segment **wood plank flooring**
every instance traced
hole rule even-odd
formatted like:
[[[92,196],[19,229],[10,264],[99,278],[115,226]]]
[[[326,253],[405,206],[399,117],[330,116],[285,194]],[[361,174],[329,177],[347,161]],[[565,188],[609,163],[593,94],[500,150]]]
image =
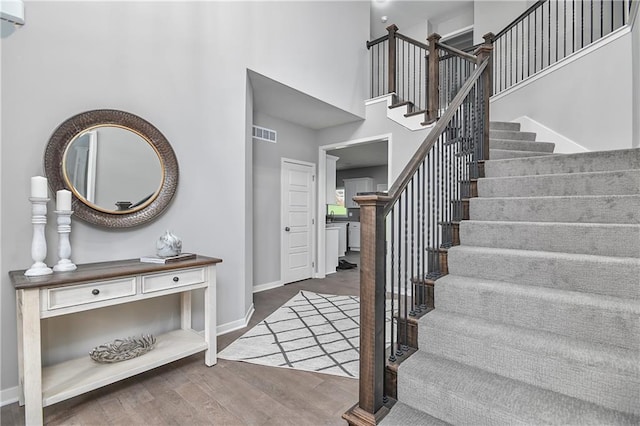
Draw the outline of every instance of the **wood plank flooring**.
[[[111,385],[45,408],[44,413],[45,423],[49,425],[345,425],[340,416],[358,400],[358,381],[350,378],[230,361],[219,359],[217,365],[209,368],[204,365],[204,354],[197,354]],[[312,279],[290,284],[279,288],[254,294],[255,312],[247,328],[218,337],[218,349],[221,350],[275,310],[302,289],[321,293],[359,295],[359,268],[334,273],[322,280]],[[0,419],[2,425],[24,425],[24,409],[15,403],[1,408]]]

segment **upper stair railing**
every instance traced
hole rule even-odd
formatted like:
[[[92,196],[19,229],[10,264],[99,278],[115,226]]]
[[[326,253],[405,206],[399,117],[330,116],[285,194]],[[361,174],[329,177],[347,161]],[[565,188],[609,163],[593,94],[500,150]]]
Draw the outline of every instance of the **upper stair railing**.
[[[388,34],[366,44],[371,51],[370,59],[371,63],[371,81],[370,94],[372,98],[389,94],[394,94],[394,105],[409,104],[411,114],[425,113],[425,123],[433,123],[445,110],[462,84],[474,69],[475,63],[475,56],[439,42],[440,36],[436,33],[428,37],[428,45],[401,34],[394,24],[387,28]]]
[[[442,46],[430,37],[430,46],[442,52],[429,52],[429,57],[438,58],[438,66],[456,56],[470,64],[445,73],[450,81],[438,88],[440,92],[449,91],[456,94],[441,99],[447,106],[422,144],[386,194],[381,193],[359,194],[355,199],[360,205],[361,238],[360,267],[360,375],[359,403],[342,416],[352,425],[377,424],[387,411],[385,401],[396,396],[392,380],[386,373],[387,362],[394,363],[418,348],[410,328],[415,327],[415,319],[432,308],[429,296],[435,279],[447,273],[446,252],[448,248],[459,243],[457,233],[459,221],[468,217],[468,201],[475,191],[475,181],[483,172],[482,167],[489,154],[489,97],[492,91],[491,52],[492,34],[487,34],[485,43],[472,55]]]
[[[498,93],[507,89],[534,74],[541,71],[577,51],[625,25],[629,22],[632,3],[637,0],[543,0],[535,3],[495,36],[494,43],[494,93]]]

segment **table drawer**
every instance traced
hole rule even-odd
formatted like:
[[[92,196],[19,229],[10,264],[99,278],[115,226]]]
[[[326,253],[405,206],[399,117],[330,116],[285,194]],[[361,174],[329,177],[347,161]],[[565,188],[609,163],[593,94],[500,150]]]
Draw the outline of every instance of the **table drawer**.
[[[84,284],[80,285],[47,289],[42,290],[44,293],[42,300],[44,305],[42,310],[52,310],[81,305],[136,295],[136,277],[128,277],[128,278]]]
[[[142,277],[142,293],[147,293],[182,287],[205,282],[205,268],[198,268],[189,270],[173,271],[165,273],[145,276]]]

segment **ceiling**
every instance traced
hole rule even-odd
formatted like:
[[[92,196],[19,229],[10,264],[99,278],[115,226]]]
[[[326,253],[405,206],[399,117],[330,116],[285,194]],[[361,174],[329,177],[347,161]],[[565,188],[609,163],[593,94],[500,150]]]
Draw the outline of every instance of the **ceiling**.
[[[352,146],[348,146],[343,148],[327,151],[327,154],[340,157],[336,164],[336,169],[339,170],[387,165],[388,161],[388,146],[387,141],[380,141]]]

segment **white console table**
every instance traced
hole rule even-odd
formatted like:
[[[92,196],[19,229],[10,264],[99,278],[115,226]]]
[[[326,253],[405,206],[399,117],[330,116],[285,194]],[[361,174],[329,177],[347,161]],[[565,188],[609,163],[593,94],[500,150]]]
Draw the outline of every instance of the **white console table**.
[[[11,271],[9,275],[16,290],[18,337],[19,373],[19,403],[25,406],[26,425],[38,425],[43,423],[43,407],[50,405],[199,352],[205,351],[205,364],[210,367],[216,363],[216,265],[221,259],[198,256],[194,259],[166,264],[141,263],[138,259],[78,265],[77,271],[56,273],[47,276],[31,277],[24,276],[24,271]],[[112,364],[99,364],[86,356],[43,368],[41,346],[41,320],[47,318],[153,298],[177,293],[181,294],[181,328],[156,337],[156,347],[148,353],[134,359]],[[191,329],[191,291],[204,288],[204,335]]]

